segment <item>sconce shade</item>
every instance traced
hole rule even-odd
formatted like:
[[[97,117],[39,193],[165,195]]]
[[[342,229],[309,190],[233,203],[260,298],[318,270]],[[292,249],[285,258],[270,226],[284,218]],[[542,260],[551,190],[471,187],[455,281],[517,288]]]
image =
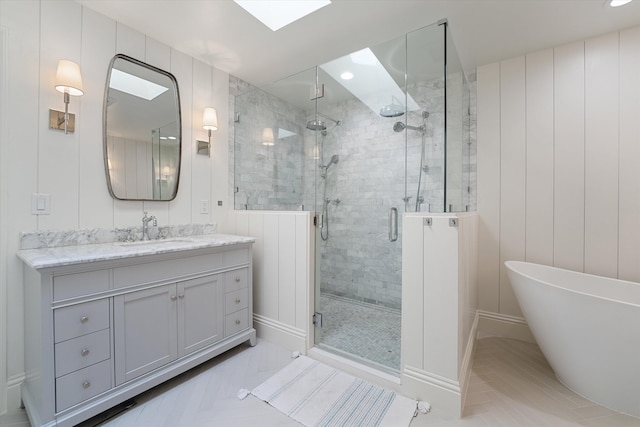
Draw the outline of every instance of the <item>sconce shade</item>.
[[[215,108],[209,107],[205,107],[203,114],[203,129],[208,130],[217,130],[218,126],[217,113]]]
[[[57,69],[55,87],[59,92],[68,94],[74,96],[79,96],[83,95],[83,86],[81,73],[79,65],[74,62],[67,60],[59,60]]]
[[[273,129],[271,128],[264,128],[262,135],[262,144],[268,146],[273,146],[275,143]]]

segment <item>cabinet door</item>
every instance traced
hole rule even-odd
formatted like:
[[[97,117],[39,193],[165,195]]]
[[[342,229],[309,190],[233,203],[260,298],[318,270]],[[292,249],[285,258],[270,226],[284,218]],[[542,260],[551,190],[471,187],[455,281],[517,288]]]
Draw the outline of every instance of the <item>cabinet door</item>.
[[[179,357],[183,356],[219,341],[224,338],[224,287],[222,275],[213,275],[177,283],[178,299],[178,335]]]
[[[176,285],[172,284],[155,288],[138,291],[114,297],[115,356],[116,386],[166,364],[177,358],[177,327],[176,323],[177,309]]]

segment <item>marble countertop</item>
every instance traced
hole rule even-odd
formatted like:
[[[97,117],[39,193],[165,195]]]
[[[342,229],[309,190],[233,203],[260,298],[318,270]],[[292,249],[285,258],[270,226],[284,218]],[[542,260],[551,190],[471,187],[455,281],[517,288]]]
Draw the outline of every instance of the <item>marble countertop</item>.
[[[206,248],[219,247],[242,243],[254,243],[256,238],[222,234],[203,235],[171,238],[167,239],[129,242],[119,242],[66,246],[36,249],[25,249],[17,252],[18,257],[27,265],[34,269],[38,269],[56,267],[100,261],[104,261],[148,255]]]

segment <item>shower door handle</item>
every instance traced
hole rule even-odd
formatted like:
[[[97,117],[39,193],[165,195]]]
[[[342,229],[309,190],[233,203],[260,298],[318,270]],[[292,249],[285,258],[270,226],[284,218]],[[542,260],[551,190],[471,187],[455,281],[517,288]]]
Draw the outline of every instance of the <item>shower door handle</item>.
[[[389,242],[395,242],[398,237],[398,211],[396,207],[392,207],[389,212]]]

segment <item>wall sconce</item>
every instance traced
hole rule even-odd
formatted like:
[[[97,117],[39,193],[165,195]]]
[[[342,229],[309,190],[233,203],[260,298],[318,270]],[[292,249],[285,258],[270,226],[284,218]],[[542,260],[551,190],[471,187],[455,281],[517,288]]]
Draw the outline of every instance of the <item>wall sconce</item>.
[[[208,130],[208,141],[203,141],[197,140],[197,154],[206,155],[210,157],[211,138],[211,134],[213,130],[217,130],[218,128],[217,112],[215,108],[209,107],[205,107],[203,114],[202,125],[203,129]]]
[[[262,133],[262,145],[268,146],[272,146],[275,145],[274,135],[273,130],[272,128],[265,128]]]
[[[49,120],[50,129],[63,130],[67,134],[75,131],[75,114],[68,114],[68,108],[70,95],[77,96],[83,95],[83,86],[81,73],[79,65],[74,62],[67,60],[59,60],[57,68],[55,87],[58,91],[64,94],[65,112],[50,109]]]

